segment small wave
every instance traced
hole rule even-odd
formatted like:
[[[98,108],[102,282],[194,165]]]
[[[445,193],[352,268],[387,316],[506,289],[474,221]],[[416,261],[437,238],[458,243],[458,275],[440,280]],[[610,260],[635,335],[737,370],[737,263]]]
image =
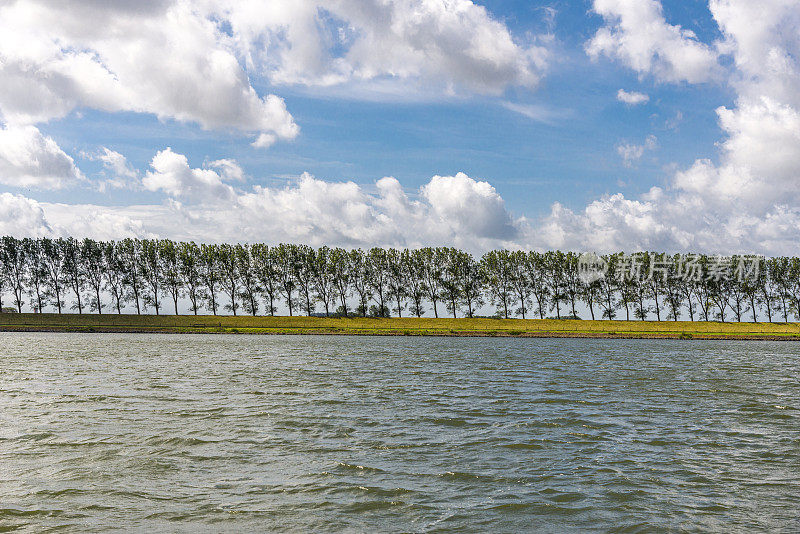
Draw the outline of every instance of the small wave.
[[[384,473],[387,472],[379,468],[372,467],[355,464],[351,464],[343,462],[337,462],[337,467],[343,470],[350,471],[354,471],[366,473]]]
[[[191,437],[183,437],[175,436],[171,437],[153,436],[146,439],[145,443],[149,445],[172,446],[194,446],[214,443],[218,443],[225,440],[206,439]]]
[[[539,450],[544,448],[543,444],[535,443],[513,443],[511,444],[505,444],[501,445],[501,447],[513,450]]]
[[[364,494],[385,497],[395,497],[409,494],[417,492],[412,490],[398,487],[389,489],[373,486],[358,486],[357,488]]]
[[[613,502],[620,502],[620,503],[633,501],[649,494],[645,491],[640,489],[626,492],[612,491],[607,491],[606,496]]]
[[[77,519],[89,517],[84,514],[73,513],[58,509],[38,509],[10,508],[0,508],[0,519],[5,518],[43,517],[53,517]]]
[[[549,501],[559,503],[568,503],[581,501],[587,498],[586,494],[579,492],[564,492],[551,488],[547,488],[541,491]]]
[[[452,427],[456,427],[456,428],[475,425],[478,424],[483,425],[486,423],[473,423],[461,418],[448,418],[425,418],[424,420],[431,423],[438,425]]]
[[[437,476],[457,480],[476,480],[481,478],[481,476],[475,474],[464,472],[460,472],[448,471]]]
[[[399,501],[371,500],[373,501],[358,502],[350,504],[344,509],[345,513],[355,513],[372,512],[406,505],[405,501]]]

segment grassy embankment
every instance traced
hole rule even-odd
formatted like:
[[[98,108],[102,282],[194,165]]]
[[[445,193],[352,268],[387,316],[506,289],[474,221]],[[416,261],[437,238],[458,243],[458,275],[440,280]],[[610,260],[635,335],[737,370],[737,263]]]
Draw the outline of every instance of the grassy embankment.
[[[634,338],[721,339],[771,339],[800,340],[800,323],[750,323],[619,321],[461,319],[407,318],[376,319],[368,318],[346,318],[268,317],[115,315],[107,314],[6,314],[0,314],[0,332],[18,331],[90,332],[217,333],[290,334],[413,335],[454,336]]]

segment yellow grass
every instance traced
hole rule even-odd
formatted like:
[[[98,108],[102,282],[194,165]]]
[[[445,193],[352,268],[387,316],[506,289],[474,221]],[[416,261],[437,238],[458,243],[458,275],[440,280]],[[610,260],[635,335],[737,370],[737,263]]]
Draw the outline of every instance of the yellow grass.
[[[800,340],[800,323],[752,323],[621,321],[560,320],[392,318],[388,319],[356,318],[262,317],[145,315],[49,314],[6,314],[0,314],[0,331],[127,332],[218,333],[295,334],[410,335],[477,336],[551,337],[653,338],[791,339]]]

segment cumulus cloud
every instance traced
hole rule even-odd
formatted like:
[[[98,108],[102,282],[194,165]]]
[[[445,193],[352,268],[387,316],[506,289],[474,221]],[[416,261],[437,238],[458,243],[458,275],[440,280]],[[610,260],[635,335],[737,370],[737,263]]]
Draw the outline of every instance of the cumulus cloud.
[[[434,214],[438,216],[441,224],[450,225],[454,231],[465,231],[476,236],[500,239],[512,239],[516,233],[502,198],[488,182],[476,181],[463,173],[448,177],[434,176],[421,190],[422,195],[429,203]]]
[[[6,193],[0,193],[0,235],[11,235],[17,237],[41,237],[53,235],[53,231],[45,216],[44,212],[39,203],[23,196]]]
[[[261,0],[185,2],[181,0],[151,0],[136,3],[63,0],[56,2],[34,0],[0,3],[0,114],[8,124],[34,124],[62,117],[83,106],[109,112],[132,111],[197,124],[206,129],[231,129],[254,134],[252,146],[262,148],[297,137],[299,130],[283,99],[274,94],[261,95],[252,87],[251,76],[274,85],[328,86],[349,84],[380,87],[379,92],[396,83],[394,91],[407,93],[413,84],[445,95],[461,91],[498,95],[510,86],[534,87],[546,66],[548,37],[516,40],[505,25],[473,1],[351,0]]]
[[[352,182],[330,182],[305,174],[284,187],[247,187],[243,171],[233,160],[215,160],[194,168],[184,156],[166,148],[155,156],[147,173],[135,173],[143,189],[164,193],[169,199],[160,205],[114,207],[39,203],[22,197],[4,194],[0,202],[0,228],[16,234],[86,235],[103,238],[154,235],[208,241],[287,241],[350,246],[454,245],[478,252],[493,247],[594,249],[600,251],[646,249],[778,253],[795,252],[800,236],[800,67],[800,13],[794,0],[773,0],[758,4],[741,0],[712,0],[709,7],[723,38],[712,47],[702,43],[690,31],[668,23],[657,0],[595,0],[594,9],[606,22],[585,48],[594,59],[604,55],[660,82],[702,82],[728,74],[735,102],[716,111],[723,134],[718,153],[680,169],[665,185],[633,198],[612,192],[578,208],[557,203],[539,220],[513,216],[492,185],[465,175],[435,176],[417,191],[406,191],[396,179],[386,176],[369,188]],[[227,6],[208,0],[192,5],[153,1],[135,4],[96,2],[76,4],[60,21],[35,1],[0,6],[0,50],[25,36],[31,47],[1,60],[0,109],[13,127],[27,133],[34,149],[0,149],[0,164],[11,170],[0,176],[51,176],[40,168],[60,168],[57,180],[38,179],[49,187],[80,177],[70,157],[34,128],[19,124],[62,116],[77,106],[141,111],[215,127],[252,131],[256,147],[296,136],[296,126],[278,96],[272,99],[275,119],[263,121],[271,100],[254,92],[247,75],[258,73],[274,83],[330,87],[358,83],[420,85],[493,94],[513,85],[534,86],[544,67],[547,53],[537,43],[513,40],[506,27],[473,2],[335,1],[324,4],[301,0],[293,3],[244,1]],[[621,158],[631,166],[657,143],[653,140],[616,146]],[[109,173],[133,171],[119,154],[109,150],[100,158]],[[140,59],[159,76],[128,85]],[[617,98],[631,105],[642,99],[638,93],[619,90]],[[86,24],[87,10],[95,10],[108,24]],[[41,151],[61,165],[41,165],[48,157],[12,158]],[[719,67],[718,53],[730,57],[730,68]],[[170,41],[171,31],[187,44],[186,50]],[[170,73],[166,55],[181,63]],[[120,52],[106,51],[105,40],[119,46]]]
[[[157,236],[204,241],[257,241],[271,243],[286,241],[301,243],[367,247],[375,245],[397,246],[452,245],[478,252],[496,246],[516,247],[527,231],[526,221],[511,215],[501,197],[490,184],[459,173],[454,176],[435,176],[417,191],[406,192],[394,177],[383,177],[371,188],[352,182],[328,182],[306,173],[282,187],[253,186],[248,190],[237,190],[225,183],[225,168],[239,168],[235,162],[228,160],[212,162],[203,168],[192,168],[185,157],[168,148],[158,153],[142,180],[145,188],[164,191],[170,198],[162,204],[129,206],[72,205],[56,203],[39,203],[26,199],[41,215],[39,224],[29,223],[31,228],[46,227],[51,234],[112,239],[129,236]],[[24,197],[13,197],[20,203]]]
[[[716,52],[709,46],[699,41],[693,32],[676,25],[670,25],[665,19],[661,3],[657,0],[593,0],[593,11],[603,17],[605,24],[586,45],[586,51],[594,60],[603,55],[618,60],[638,73],[651,74],[660,80],[671,82],[684,81],[694,83],[711,80],[720,73]]]
[[[51,137],[45,136],[35,126],[0,126],[0,183],[18,188],[59,189],[83,179],[83,175],[76,166],[72,157],[66,154]]]
[[[504,23],[493,18],[485,8],[468,0],[441,2],[402,0],[336,0],[332,1],[302,0],[293,2],[246,0],[237,3],[219,2],[217,15],[230,22],[236,44],[249,63],[267,74],[274,83],[328,86],[350,82],[366,82],[384,79],[411,80],[440,87],[448,91],[463,90],[496,95],[509,86],[535,86],[547,62],[547,35],[535,42],[517,42]]]
[[[161,206],[105,206],[86,204],[40,203],[48,224],[52,229],[52,235],[63,237],[71,236],[80,238],[87,237],[99,240],[116,240],[130,237],[135,238],[151,238],[162,237],[169,234],[156,234],[146,228],[146,221],[158,219],[163,228],[168,228],[171,223],[167,218],[170,214],[168,210]]]
[[[628,92],[623,89],[619,89],[616,96],[619,101],[631,106],[643,104],[649,102],[649,96],[643,93],[634,91]]]
[[[106,192],[109,188],[120,189],[135,189],[140,188],[139,179],[139,173],[130,164],[125,156],[118,152],[105,147],[101,147],[98,151],[91,153],[84,152],[80,155],[85,159],[93,161],[101,161],[103,168],[101,175],[105,178],[97,183],[97,187],[100,192]]]
[[[752,252],[771,254],[795,253],[800,234],[799,182],[800,170],[800,54],[800,13],[794,0],[777,0],[756,4],[742,0],[712,0],[708,6],[723,35],[719,50],[731,57],[735,70],[728,81],[737,94],[735,106],[717,108],[718,122],[725,135],[716,159],[702,158],[675,174],[666,189],[656,188],[638,198],[630,199],[619,193],[604,196],[581,210],[571,210],[557,203],[540,224],[545,245],[571,248],[624,249],[702,250],[721,253]],[[667,80],[701,81],[706,79],[685,66],[668,62],[660,65],[651,56],[634,54],[639,39],[626,29],[625,2],[597,1],[594,9],[615,22],[613,28],[603,28],[589,45],[588,49],[613,55],[638,72],[651,72]],[[618,147],[622,156],[641,157],[636,145]],[[660,5],[642,1],[635,11],[660,12]],[[690,48],[698,46],[690,35],[684,35]],[[700,48],[696,57],[707,56]]]
[[[151,113],[161,118],[197,123],[205,128],[230,128],[269,135],[276,139],[293,139],[299,131],[281,98],[274,95],[260,97],[250,83],[227,36],[209,16],[186,2],[142,2],[134,10],[124,2],[105,3],[76,1],[42,2],[32,1],[4,3],[0,8],[0,75],[0,112],[10,123],[34,123],[60,117],[81,106],[108,111],[129,111]]]
[[[206,168],[191,168],[185,155],[175,153],[169,147],[156,154],[151,163],[152,170],[147,172],[141,181],[144,188],[151,191],[161,191],[173,197],[206,201],[231,199],[235,193],[233,188],[224,181],[229,180],[241,180],[243,173],[240,167],[234,162],[230,160],[221,160],[213,162]]]
[[[657,146],[657,138],[653,135],[649,135],[642,144],[621,143],[616,146],[617,151],[623,161],[623,165],[628,168],[633,167],[636,162],[642,158],[646,150],[654,150]]]

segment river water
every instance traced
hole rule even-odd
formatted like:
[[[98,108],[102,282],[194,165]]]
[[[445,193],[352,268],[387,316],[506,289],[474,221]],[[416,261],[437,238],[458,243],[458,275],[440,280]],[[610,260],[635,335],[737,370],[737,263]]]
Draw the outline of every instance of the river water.
[[[4,333],[0,339],[0,530],[225,532],[262,531],[432,532],[607,531],[799,531],[800,518],[800,345],[786,342],[450,338]]]

